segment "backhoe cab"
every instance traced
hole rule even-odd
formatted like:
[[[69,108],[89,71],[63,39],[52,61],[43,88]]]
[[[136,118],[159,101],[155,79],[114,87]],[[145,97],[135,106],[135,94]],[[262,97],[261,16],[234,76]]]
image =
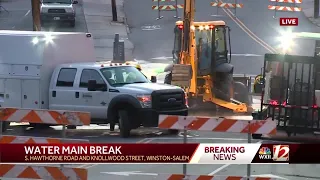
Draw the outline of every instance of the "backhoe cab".
[[[230,64],[231,58],[230,36],[229,35],[230,29],[226,26],[224,21],[196,22],[192,22],[189,33],[185,34],[183,23],[183,21],[177,21],[174,30],[175,36],[173,54],[173,65],[168,66],[165,70],[166,72],[170,72],[166,77],[165,82],[170,84],[179,86],[184,88],[188,94],[189,107],[201,104],[206,104],[217,105],[233,111],[233,112],[244,113],[250,112],[249,110],[248,103],[250,105],[248,88],[243,83],[237,82],[233,82],[233,72],[234,66]]]

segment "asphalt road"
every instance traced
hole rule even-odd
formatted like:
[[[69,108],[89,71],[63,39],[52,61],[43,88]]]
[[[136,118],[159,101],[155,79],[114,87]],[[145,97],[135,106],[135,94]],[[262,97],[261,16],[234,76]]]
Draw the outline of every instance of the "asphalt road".
[[[32,21],[31,0],[12,0],[10,1],[5,1],[1,2],[1,6],[6,9],[1,9],[0,18],[0,30],[20,30],[31,31],[33,30],[32,25]],[[42,27],[42,31],[46,31],[69,32],[87,32],[87,28],[82,7],[82,1],[79,1],[79,4],[75,5],[76,7],[76,24],[74,28],[70,27],[69,24],[48,24]]]

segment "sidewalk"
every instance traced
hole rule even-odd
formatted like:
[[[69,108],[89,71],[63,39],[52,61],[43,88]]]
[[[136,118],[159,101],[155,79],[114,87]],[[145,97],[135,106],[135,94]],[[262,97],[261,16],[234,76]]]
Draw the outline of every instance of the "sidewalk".
[[[317,19],[315,19],[313,18],[314,14],[314,0],[303,0],[301,6],[302,10],[304,14],[311,22],[317,26],[319,26],[320,28],[320,17]]]
[[[96,55],[97,60],[112,60],[113,56],[113,44],[115,33],[118,33],[120,36],[120,40],[125,40],[125,58],[128,60],[132,60],[133,45],[128,39],[129,28],[126,25],[126,20],[124,12],[123,7],[124,0],[117,0],[117,6],[118,22],[112,22],[112,15],[111,0],[83,0],[83,7],[85,18],[87,25],[88,32],[92,34],[94,39]]]

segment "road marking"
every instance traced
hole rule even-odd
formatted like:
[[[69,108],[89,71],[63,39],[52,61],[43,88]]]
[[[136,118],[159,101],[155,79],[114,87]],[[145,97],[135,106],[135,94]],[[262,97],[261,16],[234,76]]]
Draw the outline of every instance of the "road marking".
[[[150,59],[158,60],[162,60],[173,59],[173,57],[168,57],[163,56],[159,57],[152,58]]]
[[[28,10],[24,16],[25,17],[32,11],[30,10]]]
[[[275,49],[271,46],[265,42],[261,39],[255,34],[241,21],[237,18],[235,18],[235,15],[228,9],[222,8],[222,9],[236,24],[248,35],[255,41],[270,52],[271,53],[277,53],[277,50]],[[216,0],[216,2],[220,2],[222,1]]]
[[[211,176],[214,175],[224,169],[231,165],[232,164],[226,164],[220,167],[208,174],[209,175]],[[262,139],[261,141],[259,141],[255,144],[259,144],[263,142]]]
[[[214,175],[224,169],[230,165],[232,164],[226,164],[222,166],[212,172],[207,175],[211,176]]]
[[[136,142],[136,144],[140,143],[144,143],[144,141],[148,141],[149,139],[150,138],[146,138],[142,139]]]
[[[141,29],[144,30],[160,30],[161,29],[160,25],[154,25],[152,26],[141,26]]]
[[[135,175],[143,175],[152,176],[156,176],[159,174],[155,173],[143,173],[140,171],[128,171],[126,172],[101,172],[99,173],[114,175],[126,176]]]
[[[264,55],[252,54],[230,54],[233,56],[240,56],[251,57],[249,56],[256,57],[262,56]],[[229,53],[228,55],[230,55]]]
[[[251,175],[251,177],[260,177],[271,178],[278,179],[289,180],[289,179],[281,177],[276,175],[270,174],[261,174],[259,175]]]

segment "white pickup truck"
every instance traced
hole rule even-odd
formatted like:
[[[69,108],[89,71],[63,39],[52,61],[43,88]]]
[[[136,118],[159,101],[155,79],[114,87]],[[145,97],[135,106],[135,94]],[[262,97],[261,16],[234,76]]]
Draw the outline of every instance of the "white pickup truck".
[[[118,123],[120,128],[120,136],[129,138],[131,130],[141,126],[148,127],[157,127],[159,114],[188,115],[188,109],[186,103],[185,93],[181,88],[169,85],[153,83],[148,80],[143,74],[130,64],[126,64],[106,62],[95,62],[93,43],[91,34],[81,33],[58,33],[38,32],[6,31],[0,31],[0,105],[3,107],[10,107],[40,109],[61,110],[82,111],[91,113],[92,120],[92,124],[105,124],[110,123],[111,130],[114,130],[114,125]]]

